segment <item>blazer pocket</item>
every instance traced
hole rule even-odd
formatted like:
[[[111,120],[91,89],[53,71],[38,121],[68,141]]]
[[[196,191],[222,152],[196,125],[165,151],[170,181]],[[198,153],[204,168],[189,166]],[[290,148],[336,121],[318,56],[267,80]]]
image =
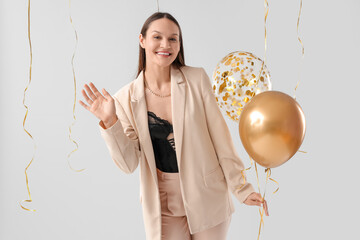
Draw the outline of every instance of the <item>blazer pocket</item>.
[[[204,176],[205,185],[208,187],[209,187],[216,183],[220,181],[224,181],[225,177],[221,167],[219,164],[215,169],[212,170]]]

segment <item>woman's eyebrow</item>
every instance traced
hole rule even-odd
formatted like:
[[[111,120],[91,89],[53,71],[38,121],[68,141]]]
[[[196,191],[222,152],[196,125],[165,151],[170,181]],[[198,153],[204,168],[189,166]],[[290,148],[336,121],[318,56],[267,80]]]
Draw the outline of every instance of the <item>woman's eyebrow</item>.
[[[156,32],[161,34],[161,32],[155,30],[152,32]],[[177,33],[174,33],[170,35],[177,35],[178,37],[178,34]]]

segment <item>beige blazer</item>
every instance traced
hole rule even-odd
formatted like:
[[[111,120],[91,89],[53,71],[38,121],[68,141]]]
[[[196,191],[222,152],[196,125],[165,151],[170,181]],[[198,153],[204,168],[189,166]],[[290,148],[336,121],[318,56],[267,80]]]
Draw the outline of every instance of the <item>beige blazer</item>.
[[[171,66],[171,97],[173,130],[183,201],[191,235],[216,225],[225,220],[235,211],[230,193],[231,191],[241,204],[250,193],[254,192],[253,186],[243,180],[241,173],[244,166],[236,151],[230,132],[215,99],[210,80],[203,68],[185,66],[179,70]],[[134,172],[140,162],[140,200],[142,206],[146,236],[146,240],[161,240],[161,210],[155,161],[148,123],[147,107],[144,92],[143,71],[137,78],[123,87],[113,96],[116,106],[116,113],[119,119],[114,125],[106,129],[101,120],[99,124],[100,131],[115,164],[124,172],[129,174]],[[245,183],[241,190],[236,189]]]

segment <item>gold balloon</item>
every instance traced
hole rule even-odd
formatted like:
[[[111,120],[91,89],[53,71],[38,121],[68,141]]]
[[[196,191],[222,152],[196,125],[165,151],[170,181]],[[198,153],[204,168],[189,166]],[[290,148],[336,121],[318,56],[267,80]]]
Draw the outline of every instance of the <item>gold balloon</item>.
[[[255,96],[244,108],[240,117],[239,128],[240,137],[244,147],[247,152],[254,161],[266,168],[272,168],[280,166],[291,158],[298,150],[302,143],[305,133],[305,116],[300,106],[293,98],[286,94],[278,91],[266,91]]]
[[[239,121],[239,117],[244,107],[251,98],[257,94],[271,89],[270,75],[265,64],[262,60],[251,53],[241,51],[237,51],[228,54],[218,63],[213,73],[213,89],[218,105],[226,114],[229,118],[237,122]]]

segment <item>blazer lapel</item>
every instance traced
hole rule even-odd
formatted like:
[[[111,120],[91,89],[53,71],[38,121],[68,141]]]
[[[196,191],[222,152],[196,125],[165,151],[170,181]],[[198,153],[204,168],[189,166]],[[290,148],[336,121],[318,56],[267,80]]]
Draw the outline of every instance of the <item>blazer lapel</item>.
[[[157,185],[158,184],[155,160],[151,138],[148,126],[148,121],[147,106],[144,91],[144,87],[143,70],[135,80],[133,89],[131,93],[131,100],[130,102],[136,126],[139,136],[138,136],[152,174],[152,175]],[[174,140],[176,149],[176,154],[179,170],[181,167],[181,154],[183,135],[184,113],[185,107],[186,89],[185,78],[180,70],[171,66],[171,96],[172,116],[174,136]]]

